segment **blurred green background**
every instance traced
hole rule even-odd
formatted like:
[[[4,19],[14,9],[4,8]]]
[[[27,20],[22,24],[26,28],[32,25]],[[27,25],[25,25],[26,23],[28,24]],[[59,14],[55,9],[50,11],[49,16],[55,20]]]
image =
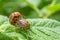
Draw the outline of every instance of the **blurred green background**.
[[[46,18],[53,19],[60,21],[60,0],[0,0],[0,14],[3,15],[8,16],[8,18],[10,14],[14,12],[21,12],[19,13],[24,14],[22,15],[26,18],[44,18],[42,19]]]

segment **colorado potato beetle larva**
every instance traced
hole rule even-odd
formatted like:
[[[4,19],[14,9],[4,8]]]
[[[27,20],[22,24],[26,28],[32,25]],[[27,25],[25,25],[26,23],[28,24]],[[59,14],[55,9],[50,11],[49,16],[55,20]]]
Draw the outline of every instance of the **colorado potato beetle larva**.
[[[9,18],[10,25],[11,24],[17,26],[21,29],[26,28],[28,28],[26,29],[30,28],[30,26],[29,22],[24,19],[21,13],[17,12],[15,12],[11,14]]]

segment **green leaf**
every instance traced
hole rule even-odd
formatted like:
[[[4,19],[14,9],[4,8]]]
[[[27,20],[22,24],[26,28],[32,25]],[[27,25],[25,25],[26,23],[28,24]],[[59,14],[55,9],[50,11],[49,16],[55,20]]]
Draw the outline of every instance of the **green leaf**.
[[[9,37],[5,34],[0,32],[0,40],[13,40],[13,39]]]
[[[6,16],[1,16],[0,18],[4,18],[5,18],[5,19],[3,19],[5,21],[2,25],[0,25],[0,39],[5,40],[3,39],[9,38],[6,40],[11,40],[9,39],[14,40],[60,40],[60,22],[56,21],[57,20],[47,19],[26,19],[30,24],[30,29],[27,30],[27,32],[24,30],[17,30],[15,26],[11,25],[8,20],[8,18],[6,18],[4,17]],[[1,19],[0,19],[1,21],[0,23],[2,23],[2,21]],[[7,19],[6,22],[5,20],[6,19]],[[1,38],[1,36],[2,36],[2,37]]]
[[[30,23],[31,23],[31,27],[29,33],[31,34],[29,36],[34,40],[60,40],[60,30],[59,32],[60,28],[60,22],[54,20],[48,19],[29,19]]]
[[[57,5],[49,6],[44,7],[42,10],[42,12],[46,15],[44,17],[48,18],[49,17],[54,14],[56,14],[54,13],[60,10],[60,5],[58,3]]]
[[[60,4],[60,0],[55,0],[56,2],[56,4]]]
[[[8,22],[8,18],[1,15],[0,16],[0,25],[4,24],[7,20]]]
[[[59,13],[60,9],[60,5],[58,3],[57,5],[49,6],[44,7],[42,10],[42,12],[46,15],[43,17],[53,19],[60,21],[59,17],[60,19],[60,11]]]
[[[27,2],[31,4],[30,6],[34,6],[38,7],[38,6],[41,1],[42,0],[24,0],[22,1]]]
[[[16,11],[20,11],[21,8],[26,7],[26,4],[20,0],[3,0],[1,1],[0,2],[0,14],[6,15],[9,16],[10,14],[11,13]]]
[[[56,11],[58,12],[54,12],[56,13],[54,14],[49,17],[50,19],[54,19],[58,21],[60,21],[59,17],[60,19],[60,11]]]

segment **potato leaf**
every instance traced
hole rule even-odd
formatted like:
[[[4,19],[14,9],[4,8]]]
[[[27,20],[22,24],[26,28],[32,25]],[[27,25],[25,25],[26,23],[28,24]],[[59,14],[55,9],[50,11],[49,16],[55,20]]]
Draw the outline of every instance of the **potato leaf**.
[[[56,21],[57,20],[47,19],[26,19],[30,24],[30,29],[27,30],[27,33],[24,29],[23,31],[21,30],[16,30],[16,27],[10,24],[8,18],[4,16],[0,16],[1,20],[0,18],[1,21],[0,22],[1,26],[0,24],[0,39],[3,40],[11,40],[9,39],[14,40],[60,40],[60,22]]]

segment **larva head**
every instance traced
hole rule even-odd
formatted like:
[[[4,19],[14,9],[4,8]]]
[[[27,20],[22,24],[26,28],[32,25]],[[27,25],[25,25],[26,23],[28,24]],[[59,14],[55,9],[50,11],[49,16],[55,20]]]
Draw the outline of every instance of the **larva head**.
[[[22,18],[22,15],[18,12],[14,12],[13,14],[12,12],[12,16],[15,18]]]
[[[15,12],[11,14],[9,18],[10,23],[14,25],[16,22],[22,18],[22,16],[19,12]]]

